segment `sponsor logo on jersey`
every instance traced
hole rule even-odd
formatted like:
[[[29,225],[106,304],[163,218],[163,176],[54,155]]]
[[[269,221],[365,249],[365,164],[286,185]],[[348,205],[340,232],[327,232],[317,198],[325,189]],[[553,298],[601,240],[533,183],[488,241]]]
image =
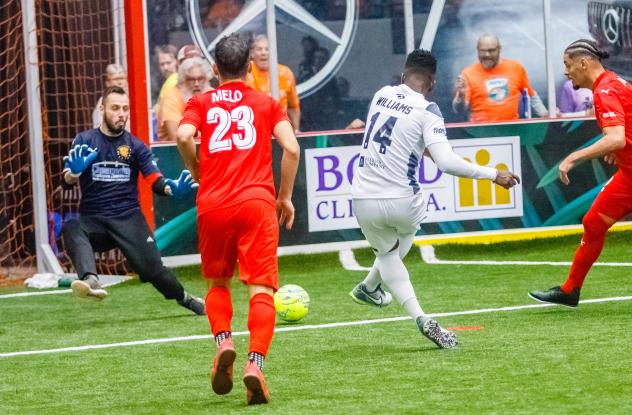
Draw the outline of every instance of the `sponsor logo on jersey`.
[[[120,162],[104,161],[105,162],[94,163],[92,166],[92,181],[109,182],[130,182],[131,170],[129,165]]]
[[[116,148],[118,158],[124,161],[129,161],[129,160],[131,156],[131,148],[127,145],[122,145]]]
[[[601,89],[600,92],[605,94],[609,94],[610,88],[606,89]]]
[[[604,112],[606,113],[602,113],[602,118],[612,118],[616,117],[616,113],[614,112]]]
[[[382,169],[386,169],[386,164],[380,159],[375,158],[368,156],[361,156],[359,160],[359,167],[369,166],[378,168]]]

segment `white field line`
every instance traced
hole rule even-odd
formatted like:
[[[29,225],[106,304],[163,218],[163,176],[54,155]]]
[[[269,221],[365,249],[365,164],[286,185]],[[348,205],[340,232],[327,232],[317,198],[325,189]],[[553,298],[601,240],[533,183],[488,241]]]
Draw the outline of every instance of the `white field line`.
[[[372,268],[359,265],[359,264],[355,258],[354,253],[352,249],[343,249],[339,251],[339,259],[342,265],[345,270],[354,271],[368,271]]]
[[[152,339],[124,342],[78,346],[52,349],[45,349],[0,353],[0,358],[35,355],[50,354],[112,348],[176,342],[198,340],[208,340],[213,337],[210,335],[195,335],[191,336]],[[284,332],[289,332],[307,330],[314,330],[352,326],[356,326],[409,320],[409,316],[396,317],[370,320],[366,320],[331,323],[315,325],[305,325],[275,328],[275,333]],[[555,304],[541,303],[527,305],[502,307],[429,314],[432,317],[444,317],[503,312],[527,309],[533,309],[551,307]],[[627,301],[632,300],[632,296],[623,296],[621,297],[613,297],[582,300],[580,304],[600,303],[605,302]],[[232,336],[244,336],[250,333],[245,332],[233,332]]]
[[[12,298],[19,297],[36,296],[47,295],[60,294],[69,293],[73,291],[70,289],[64,289],[62,290],[54,290],[42,291],[28,292],[24,292],[9,294],[0,295],[0,299],[3,298]]]
[[[425,263],[430,264],[464,265],[489,265],[493,266],[516,265],[539,266],[539,265],[562,266],[568,266],[572,265],[572,262],[533,261],[503,261],[481,260],[444,260],[438,259],[435,255],[434,247],[430,245],[419,246],[422,259]],[[595,262],[592,266],[619,267],[632,267],[632,263],[628,262]]]
[[[25,297],[33,296],[50,295],[71,293],[73,291],[70,289],[65,289],[61,290],[57,289],[58,290],[34,291],[24,292],[9,294],[0,295],[0,299],[6,298]],[[119,284],[123,282],[127,281],[132,278],[128,276],[120,276],[116,275],[112,276],[106,275],[99,275],[102,282],[102,287],[104,288]]]

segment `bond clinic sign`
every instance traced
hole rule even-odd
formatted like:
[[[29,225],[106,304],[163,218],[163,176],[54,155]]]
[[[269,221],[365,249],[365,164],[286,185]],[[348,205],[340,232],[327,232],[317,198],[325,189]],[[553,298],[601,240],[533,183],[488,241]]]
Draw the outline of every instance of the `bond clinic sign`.
[[[505,190],[488,180],[463,179],[442,173],[429,158],[423,157],[418,168],[418,180],[422,188],[424,201],[427,205],[427,215],[426,222],[434,222],[485,219],[508,217],[518,217],[523,215],[522,186],[519,185],[509,190]],[[305,150],[309,231],[313,232],[355,228],[359,227],[353,213],[351,195],[351,186],[360,150],[360,146],[348,146]],[[449,140],[455,153],[473,163],[510,170],[521,176],[520,155],[520,138],[516,136],[458,140]]]

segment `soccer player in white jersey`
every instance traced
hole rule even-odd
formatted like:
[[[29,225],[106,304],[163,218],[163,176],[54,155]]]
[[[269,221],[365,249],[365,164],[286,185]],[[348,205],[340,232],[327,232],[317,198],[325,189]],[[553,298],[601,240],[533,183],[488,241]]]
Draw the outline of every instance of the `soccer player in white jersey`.
[[[402,76],[402,85],[384,87],[375,94],[367,118],[367,125],[359,160],[359,165],[352,184],[353,210],[364,234],[376,255],[375,261],[367,277],[351,291],[350,295],[356,302],[380,307],[388,305],[394,297],[414,320],[421,333],[441,348],[452,348],[458,344],[455,334],[440,327],[438,323],[424,313],[418,301],[402,258],[407,254],[412,245],[415,234],[425,216],[426,200],[417,180],[419,161],[424,154],[430,156],[441,171],[456,176],[478,179],[488,179],[507,189],[519,183],[519,178],[512,173],[469,163],[454,153],[447,139],[443,117],[437,105],[425,98],[435,84],[436,60],[429,51],[415,50],[408,55]],[[381,288],[382,281],[390,288],[392,295]]]

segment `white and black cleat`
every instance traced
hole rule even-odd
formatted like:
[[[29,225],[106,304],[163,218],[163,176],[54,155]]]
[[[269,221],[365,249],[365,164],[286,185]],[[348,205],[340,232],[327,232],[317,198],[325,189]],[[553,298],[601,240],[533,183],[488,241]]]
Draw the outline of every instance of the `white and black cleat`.
[[[378,284],[374,291],[368,291],[364,283],[359,283],[349,294],[350,296],[356,303],[364,305],[370,305],[376,307],[387,307],[392,301],[392,295],[381,288],[381,284]]]
[[[448,330],[444,329],[433,319],[423,319],[421,316],[417,318],[416,322],[422,334],[434,343],[441,348],[455,348],[458,344],[458,340],[456,334]]]

